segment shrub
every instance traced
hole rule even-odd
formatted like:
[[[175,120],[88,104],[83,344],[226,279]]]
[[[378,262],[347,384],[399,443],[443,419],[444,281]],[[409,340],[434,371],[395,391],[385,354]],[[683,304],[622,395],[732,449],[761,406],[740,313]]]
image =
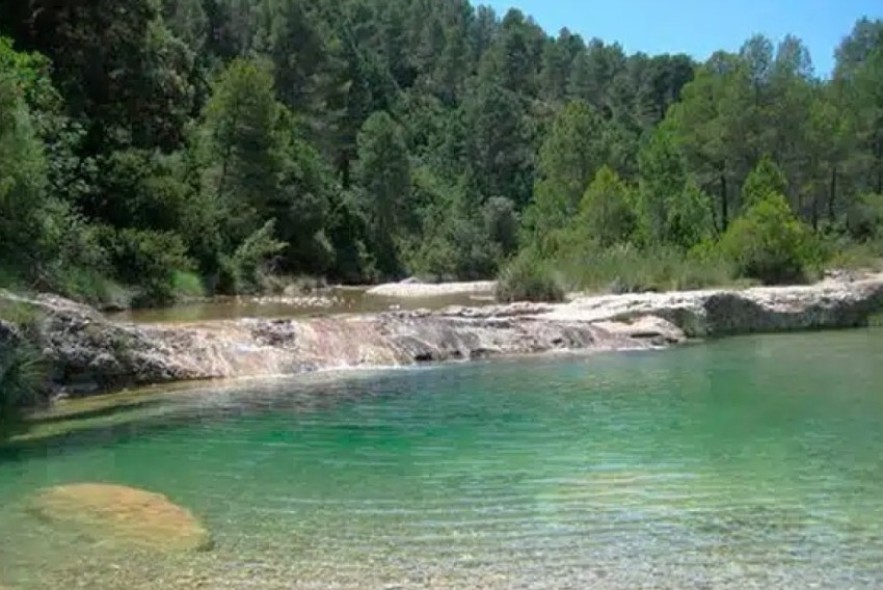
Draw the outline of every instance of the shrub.
[[[286,248],[287,244],[274,238],[274,220],[270,220],[266,224],[246,238],[231,256],[222,261],[222,275],[220,289],[225,292],[240,293],[255,292],[262,289],[263,276],[271,258]]]
[[[0,428],[6,426],[18,416],[22,408],[36,404],[40,399],[45,381],[46,373],[37,349],[28,344],[20,343],[3,342],[3,332],[6,328],[0,323]]]
[[[137,306],[164,304],[172,302],[176,294],[176,275],[180,272],[192,269],[192,263],[186,254],[186,248],[179,235],[173,233],[144,230],[125,229],[117,231],[106,228],[103,237],[111,254],[111,258],[121,280],[136,287],[138,291],[132,303]]]
[[[883,224],[883,196],[874,194],[864,194],[855,199],[847,211],[846,218],[846,228],[849,234],[854,240],[861,241],[873,240],[880,235],[880,229]]]
[[[199,276],[191,272],[181,271],[175,271],[173,274],[173,288],[176,299],[187,298],[198,298],[203,297],[205,293],[202,282]]]
[[[618,293],[679,290],[690,290],[728,284],[734,279],[732,265],[714,252],[713,245],[708,246],[709,252],[702,256],[684,254],[680,248],[659,246],[651,249],[642,249],[628,243],[608,248],[588,249],[572,255],[562,262],[562,268],[571,288],[577,290]]]
[[[788,181],[780,169],[769,156],[764,156],[746,178],[742,191],[742,208],[746,211],[772,195],[784,195],[788,187]]]
[[[38,311],[31,306],[0,299],[0,428],[5,427],[17,417],[22,408],[37,403],[43,392],[47,374],[38,349],[31,344],[32,336],[31,332],[35,330],[39,319]]]
[[[626,185],[612,169],[604,165],[597,174],[594,180],[587,190],[581,202],[578,224],[589,238],[598,242],[605,247],[620,243],[628,242],[638,228],[638,216],[633,197]]]
[[[805,282],[813,265],[819,262],[820,255],[818,247],[809,229],[795,217],[784,197],[776,194],[768,194],[749,209],[744,216],[734,221],[723,237],[721,243],[722,252],[735,264],[739,274],[746,277],[758,279],[766,284],[779,284],[793,282]]]
[[[547,264],[527,255],[523,255],[512,262],[500,273],[496,290],[496,297],[498,301],[505,302],[527,301],[542,302],[559,302],[564,300],[565,293]]]

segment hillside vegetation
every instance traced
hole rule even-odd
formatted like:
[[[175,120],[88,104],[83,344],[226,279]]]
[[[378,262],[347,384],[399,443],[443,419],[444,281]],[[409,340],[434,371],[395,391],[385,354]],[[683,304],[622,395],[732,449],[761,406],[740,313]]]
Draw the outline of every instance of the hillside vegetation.
[[[461,0],[1,0],[0,10],[0,207],[0,286],[56,292],[95,303],[155,305],[198,294],[258,292],[271,287],[270,275],[323,277],[334,282],[365,283],[409,276],[465,280],[503,276],[502,298],[558,298],[565,289],[641,290],[697,287],[740,280],[774,283],[811,280],[825,265],[866,265],[883,253],[883,21],[860,20],[839,47],[833,76],[820,79],[801,40],[751,37],[737,53],[717,52],[701,64],[684,55],[627,55],[620,45],[561,31],[552,36],[516,9],[503,15]]]

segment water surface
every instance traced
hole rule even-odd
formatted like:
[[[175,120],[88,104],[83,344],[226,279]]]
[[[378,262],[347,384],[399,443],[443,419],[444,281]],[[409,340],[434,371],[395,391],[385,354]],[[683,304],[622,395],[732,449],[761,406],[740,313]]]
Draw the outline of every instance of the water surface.
[[[218,297],[159,308],[136,309],[107,315],[113,320],[141,323],[180,323],[249,318],[288,318],[338,314],[377,313],[392,310],[413,310],[424,309],[437,310],[454,305],[476,307],[493,304],[494,300],[491,295],[461,294],[420,297],[391,297],[368,294],[365,287],[340,287],[317,291],[315,295],[293,297],[277,296],[255,297],[251,296],[229,297]]]
[[[19,590],[49,588],[130,589],[203,588],[284,589],[317,588],[562,589],[879,589],[883,581],[883,330],[738,338],[669,351],[523,359],[337,378],[247,384],[157,397],[130,422],[38,443],[8,447],[0,456],[0,583]],[[22,509],[27,497],[40,487],[82,481],[118,483],[157,491],[190,508],[215,534],[217,545],[212,553],[166,556],[138,552],[47,527]]]

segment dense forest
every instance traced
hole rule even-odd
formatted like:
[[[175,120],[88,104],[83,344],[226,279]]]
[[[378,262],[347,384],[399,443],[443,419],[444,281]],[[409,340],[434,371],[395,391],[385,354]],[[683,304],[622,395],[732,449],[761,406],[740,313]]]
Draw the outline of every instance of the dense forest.
[[[836,52],[836,69],[829,78],[816,75],[807,49],[798,38],[750,38],[737,53],[717,52],[702,64],[685,55],[627,55],[620,45],[561,31],[552,37],[517,9],[502,15],[464,0],[1,0],[0,5],[0,256],[0,286],[57,292],[97,303],[149,305],[202,293],[247,293],[271,289],[285,277],[309,276],[353,284],[415,276],[433,279],[503,277],[502,298],[552,298],[573,287],[632,290],[694,287],[743,279],[772,283],[805,280],[827,265],[865,264],[883,253],[883,23],[861,19]]]

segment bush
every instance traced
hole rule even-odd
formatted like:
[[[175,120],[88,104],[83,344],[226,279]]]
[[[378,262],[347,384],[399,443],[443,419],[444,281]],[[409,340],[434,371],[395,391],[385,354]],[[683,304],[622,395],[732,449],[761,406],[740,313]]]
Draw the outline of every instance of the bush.
[[[642,249],[629,244],[605,248],[590,248],[566,258],[561,266],[571,289],[598,292],[625,293],[656,292],[675,290],[692,290],[732,283],[734,273],[731,264],[716,254],[713,246],[709,246],[710,250],[702,256],[691,254],[685,255],[680,248],[659,246],[652,249]]]
[[[470,219],[463,215],[451,214],[444,218],[433,217],[427,220],[423,238],[403,245],[403,250],[408,269],[412,274],[438,281],[455,280],[479,280],[494,276],[499,271],[500,261],[503,257],[503,248],[500,242],[496,242],[492,227],[486,226],[477,219]]]
[[[202,282],[199,276],[191,272],[181,271],[177,271],[173,273],[173,288],[176,299],[189,298],[197,298],[204,297],[205,293]]]
[[[144,230],[125,229],[117,231],[105,227],[103,238],[111,255],[113,265],[122,281],[135,287],[138,291],[132,302],[135,306],[162,305],[174,301],[176,293],[176,275],[181,272],[188,272],[192,267],[192,263],[186,254],[186,248],[179,235],[173,233]]]
[[[600,169],[592,183],[587,190],[580,204],[580,212],[577,223],[579,228],[591,239],[596,241],[604,247],[629,241],[638,228],[638,215],[633,196],[629,188],[611,168],[605,166]]]
[[[879,240],[854,244],[849,242],[832,244],[827,247],[832,253],[826,266],[833,269],[866,270],[879,271],[883,270],[883,242]]]
[[[813,266],[819,262],[821,257],[818,245],[807,227],[796,218],[783,196],[775,194],[769,194],[749,209],[744,216],[734,221],[723,237],[721,243],[721,250],[736,266],[738,273],[742,276],[758,279],[766,284],[777,284],[799,282],[806,282]]]
[[[0,323],[0,429],[18,417],[21,409],[36,404],[40,399],[45,382],[46,372],[42,363],[37,349],[29,345],[21,343],[17,344],[2,343],[4,326]]]
[[[256,292],[262,290],[263,276],[268,273],[266,268],[271,258],[285,249],[287,244],[274,238],[274,220],[270,220],[263,226],[248,237],[243,242],[231,256],[222,261],[222,273],[220,291],[230,293],[243,293]]]
[[[519,301],[548,302],[559,302],[564,300],[565,293],[547,264],[529,256],[521,256],[508,265],[500,274],[496,291],[496,297],[498,301],[509,303]]]
[[[5,427],[16,418],[23,407],[33,405],[38,402],[43,392],[47,374],[38,349],[31,344],[31,331],[35,330],[39,316],[37,310],[30,306],[0,299],[0,428]]]
[[[848,210],[846,216],[846,228],[851,238],[858,241],[867,241],[872,240],[880,236],[880,229],[883,224],[883,196],[874,194],[866,194],[857,197]]]

